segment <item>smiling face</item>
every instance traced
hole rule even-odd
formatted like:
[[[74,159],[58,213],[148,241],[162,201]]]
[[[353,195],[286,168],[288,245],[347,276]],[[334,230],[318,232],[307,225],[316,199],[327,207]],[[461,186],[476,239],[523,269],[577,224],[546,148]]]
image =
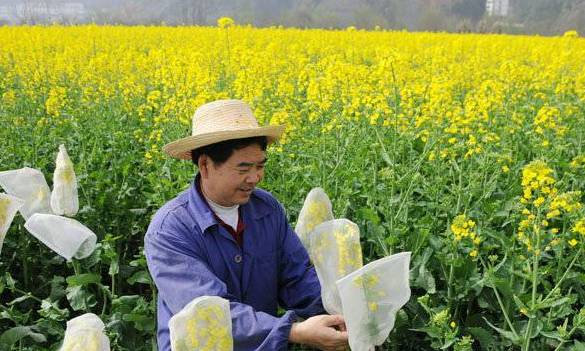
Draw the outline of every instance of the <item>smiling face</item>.
[[[255,187],[264,178],[264,167],[266,160],[266,152],[257,144],[252,144],[241,149],[234,150],[232,154],[224,163],[218,164],[205,154],[200,156],[198,163],[199,169],[201,176],[201,185],[203,193],[210,199],[220,205],[228,207],[247,203]]]

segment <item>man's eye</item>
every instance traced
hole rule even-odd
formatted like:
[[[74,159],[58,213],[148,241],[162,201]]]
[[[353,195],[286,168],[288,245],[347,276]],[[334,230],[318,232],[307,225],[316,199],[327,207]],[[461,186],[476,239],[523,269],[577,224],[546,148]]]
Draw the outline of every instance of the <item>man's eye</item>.
[[[240,169],[238,170],[239,174],[245,174],[249,172],[249,169]]]

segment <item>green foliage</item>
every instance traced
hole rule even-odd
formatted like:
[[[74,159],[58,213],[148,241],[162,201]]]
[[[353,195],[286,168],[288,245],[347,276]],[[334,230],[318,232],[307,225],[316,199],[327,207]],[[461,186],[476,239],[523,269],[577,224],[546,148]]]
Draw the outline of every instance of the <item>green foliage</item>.
[[[418,136],[349,119],[328,133],[321,132],[327,120],[339,113],[339,106],[333,106],[322,118],[310,123],[307,115],[300,116],[306,123],[299,136],[279,149],[270,148],[266,179],[262,185],[284,203],[293,224],[309,189],[321,185],[333,200],[335,216],[353,219],[360,227],[365,262],[401,251],[412,251],[411,278],[412,298],[398,315],[394,331],[382,348],[389,350],[453,349],[512,350],[583,349],[585,333],[585,280],[583,244],[571,248],[564,239],[556,246],[545,244],[537,255],[517,240],[517,230],[521,217],[521,172],[528,160],[544,159],[557,171],[560,191],[584,189],[585,175],[566,166],[580,151],[585,135],[582,118],[575,118],[566,138],[547,149],[538,146],[540,141],[528,133],[487,145],[483,153],[467,157],[429,159],[432,147],[441,140],[432,134],[427,142]],[[191,163],[159,158],[150,163],[144,156],[149,147],[134,140],[132,133],[153,127],[136,116],[126,113],[118,96],[96,104],[73,100],[64,119],[49,125],[36,123],[47,114],[33,99],[21,95],[14,107],[0,106],[0,120],[26,119],[23,124],[7,123],[0,128],[0,159],[2,170],[31,166],[41,169],[50,180],[57,145],[66,144],[76,168],[80,187],[81,210],[77,218],[97,233],[100,242],[93,255],[81,261],[66,262],[24,231],[22,218],[17,218],[9,231],[0,258],[0,348],[24,350],[55,350],[62,339],[66,320],[87,312],[97,313],[106,324],[108,334],[116,350],[151,350],[155,342],[156,288],[148,274],[141,244],[151,217],[160,206],[187,187],[195,172]],[[481,244],[454,240],[452,223],[461,213],[474,220]],[[163,125],[164,142],[185,136],[187,128],[177,122]],[[515,158],[505,173],[498,161],[506,149]],[[538,107],[539,102],[527,97],[518,106]],[[569,218],[557,222],[566,234],[571,223]],[[571,101],[582,113],[585,109],[583,101]],[[502,135],[506,125],[494,125],[495,132]]]

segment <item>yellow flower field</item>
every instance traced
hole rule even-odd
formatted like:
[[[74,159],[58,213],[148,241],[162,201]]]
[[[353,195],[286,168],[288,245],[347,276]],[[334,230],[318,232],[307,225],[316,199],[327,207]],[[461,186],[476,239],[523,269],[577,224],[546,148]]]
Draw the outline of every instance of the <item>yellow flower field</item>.
[[[160,151],[164,144],[190,133],[191,116],[198,105],[217,99],[238,98],[250,103],[262,124],[287,124],[283,141],[271,149],[265,186],[286,206],[291,223],[295,222],[304,197],[310,188],[321,185],[333,201],[335,218],[355,218],[360,230],[365,263],[397,251],[412,251],[411,300],[398,315],[395,328],[387,342],[388,349],[412,350],[450,348],[458,350],[485,349],[560,350],[577,345],[585,336],[585,269],[582,256],[585,239],[585,76],[585,40],[575,35],[553,37],[348,30],[306,30],[287,28],[255,28],[235,25],[230,18],[222,18],[218,27],[152,27],[96,26],[0,27],[0,171],[30,166],[51,174],[58,144],[66,144],[80,182],[80,218],[98,234],[101,244],[91,258],[67,264],[28,236],[19,218],[7,234],[0,257],[1,333],[16,326],[35,326],[31,331],[44,337],[23,336],[20,349],[40,349],[58,345],[65,320],[86,310],[102,315],[114,346],[121,350],[148,350],[154,334],[155,288],[147,273],[140,245],[150,217],[158,207],[187,186],[194,173],[192,164],[173,162]],[[78,280],[85,273],[93,279]]]

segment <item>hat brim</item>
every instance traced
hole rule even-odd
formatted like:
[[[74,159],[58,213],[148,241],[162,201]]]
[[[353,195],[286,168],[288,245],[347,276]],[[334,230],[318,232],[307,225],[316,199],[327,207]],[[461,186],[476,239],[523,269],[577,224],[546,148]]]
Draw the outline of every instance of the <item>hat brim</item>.
[[[270,126],[246,129],[208,133],[190,136],[171,142],[163,147],[163,151],[173,158],[185,160],[191,160],[191,150],[228,140],[247,138],[253,137],[266,136],[269,144],[278,140],[284,131],[285,127],[284,125],[279,125],[277,126]]]

